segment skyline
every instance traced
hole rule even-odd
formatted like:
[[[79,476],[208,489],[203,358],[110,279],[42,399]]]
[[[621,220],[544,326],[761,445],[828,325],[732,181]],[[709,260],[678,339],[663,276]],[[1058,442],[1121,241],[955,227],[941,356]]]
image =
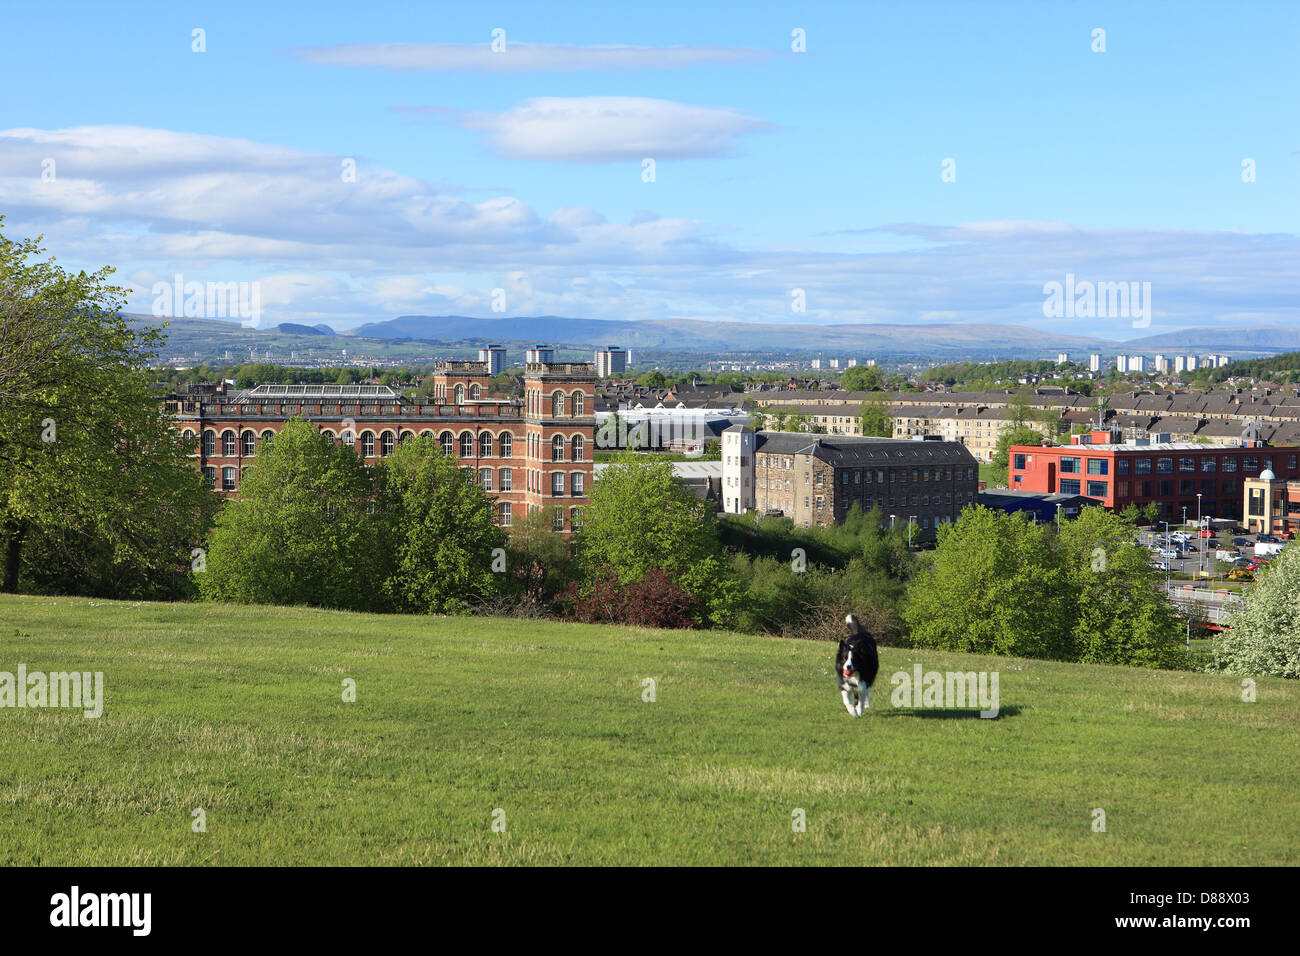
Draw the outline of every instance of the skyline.
[[[1300,37],[1300,13],[1286,4],[1259,3],[1226,16],[1207,3],[1132,10],[1118,4],[965,6],[945,3],[806,11],[777,3],[704,10],[680,4],[621,12],[617,27],[578,5],[537,13],[509,4],[482,11],[409,11],[394,3],[267,10],[240,2],[175,11],[143,3],[130,21],[85,3],[14,9],[6,54],[41,94],[0,93],[0,208],[7,236],[36,235],[68,267],[116,266],[132,312],[150,312],[153,284],[181,273],[203,282],[258,282],[264,327],[287,321],[346,329],[407,314],[894,324],[995,323],[1123,340],[1200,326],[1300,326],[1296,201],[1300,194],[1300,147],[1284,118],[1300,91],[1289,58]],[[1069,276],[1092,282],[1150,283],[1148,322],[1044,316],[1045,285]],[[57,72],[40,51],[63,51]],[[654,182],[644,182],[644,159],[654,159]]]

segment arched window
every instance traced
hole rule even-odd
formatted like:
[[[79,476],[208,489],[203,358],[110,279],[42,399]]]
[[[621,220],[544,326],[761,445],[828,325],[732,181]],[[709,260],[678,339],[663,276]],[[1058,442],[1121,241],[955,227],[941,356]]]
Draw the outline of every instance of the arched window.
[[[558,417],[562,416],[564,412],[564,394],[558,390],[552,394],[552,417]]]
[[[458,405],[463,404],[465,400],[465,386],[462,384],[457,384],[454,389],[454,402]]]
[[[571,443],[571,460],[577,462],[584,461],[584,441],[583,436],[577,435],[572,438]]]
[[[572,395],[572,415],[576,417],[581,416],[585,413],[585,395],[580,391],[575,391]]]
[[[195,432],[191,429],[188,428],[183,431],[182,436],[184,442],[188,444],[190,442],[195,438]]]
[[[440,442],[443,454],[449,457],[454,454],[453,446],[454,442],[452,433],[448,431],[443,431],[440,436]]]
[[[564,437],[557,435],[552,438],[552,451],[551,460],[555,462],[564,461]]]
[[[274,436],[274,432],[268,429],[263,431],[261,435],[261,441],[264,443],[270,441]]]
[[[473,458],[475,444],[473,434],[467,431],[461,433],[459,444],[459,453],[461,458]]]
[[[476,401],[480,399],[481,391],[480,385],[477,382],[470,385],[470,399]]]
[[[205,457],[215,457],[216,437],[215,432],[210,430],[205,430],[203,434],[203,453]]]
[[[369,458],[374,456],[375,447],[373,434],[369,431],[366,431],[361,434],[362,448],[362,453],[364,458]]]
[[[241,452],[244,457],[251,457],[255,456],[256,448],[256,438],[254,432],[247,430],[241,434]]]
[[[500,457],[507,458],[512,456],[512,435],[508,432],[502,432],[499,437],[499,451]]]
[[[394,434],[390,431],[384,431],[381,436],[381,454],[386,457],[392,453],[394,446]]]
[[[479,453],[480,457],[491,457],[493,450],[493,435],[489,432],[482,432],[479,437]]]
[[[236,455],[236,436],[234,431],[227,430],[222,433],[222,455],[228,457],[232,457]]]
[[[408,430],[405,430],[400,433],[398,440],[398,444],[405,442],[409,439],[414,437],[412,432]]]

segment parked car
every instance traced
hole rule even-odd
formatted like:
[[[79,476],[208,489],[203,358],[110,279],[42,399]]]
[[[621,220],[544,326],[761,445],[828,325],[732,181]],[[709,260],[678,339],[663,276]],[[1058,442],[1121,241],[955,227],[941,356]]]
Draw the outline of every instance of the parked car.
[[[1273,535],[1262,533],[1256,536],[1256,542],[1273,543],[1279,543],[1279,539]]]
[[[1233,537],[1233,544],[1237,547],[1245,547],[1250,546],[1251,542],[1247,538],[1241,537]]]
[[[1195,544],[1189,542],[1182,545],[1182,551],[1190,553],[1198,553],[1199,549]]]
[[[1223,561],[1235,561],[1243,557],[1240,552],[1221,549],[1215,551],[1216,560]]]
[[[1152,560],[1150,563],[1153,568],[1162,571],[1168,571],[1172,569],[1168,561],[1162,560]]]
[[[1212,531],[1208,529],[1203,529],[1198,532],[1198,536],[1205,539],[1216,537],[1216,532]]]
[[[1287,546],[1280,542],[1270,542],[1264,541],[1261,537],[1261,542],[1256,544],[1254,551],[1257,557],[1267,555],[1275,555],[1281,552]]]
[[[1179,553],[1175,549],[1162,548],[1154,549],[1153,552],[1158,557],[1167,560],[1175,560],[1179,557]]]
[[[1234,569],[1239,570],[1252,570],[1257,563],[1245,557],[1238,557],[1233,561]]]

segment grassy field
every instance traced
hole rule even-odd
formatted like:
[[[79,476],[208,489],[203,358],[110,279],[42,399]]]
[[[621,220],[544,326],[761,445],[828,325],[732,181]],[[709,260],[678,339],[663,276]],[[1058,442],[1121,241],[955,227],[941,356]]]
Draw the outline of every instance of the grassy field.
[[[0,862],[7,864],[1291,864],[1300,863],[1300,684],[1261,678],[1256,703],[1243,703],[1235,678],[885,649],[874,712],[855,722],[843,711],[833,684],[830,645],[716,632],[672,632],[492,619],[385,617],[296,609],[148,604],[0,596],[0,670],[102,670],[106,705],[98,720],[67,710],[0,709]],[[890,708],[888,675],[917,661],[927,668],[1000,671],[1001,717]],[[1093,808],[1105,810],[1107,832],[1092,832]],[[206,833],[191,829],[194,808],[206,812]],[[356,680],[356,702],[342,700],[344,679]],[[656,701],[641,700],[646,677],[656,680]],[[792,831],[794,810],[806,815],[806,832]],[[504,811],[505,833],[491,827],[497,809]]]

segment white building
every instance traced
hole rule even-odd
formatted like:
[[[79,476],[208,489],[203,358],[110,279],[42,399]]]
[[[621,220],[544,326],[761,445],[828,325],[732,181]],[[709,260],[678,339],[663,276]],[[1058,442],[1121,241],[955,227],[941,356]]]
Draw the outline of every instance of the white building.
[[[595,350],[594,354],[596,370],[596,374],[600,377],[605,378],[625,372],[627,367],[627,356],[625,350],[615,345],[611,345],[604,348]]]
[[[1195,370],[1198,366],[1196,355],[1187,355],[1185,358],[1185,367],[1187,371]]]
[[[819,370],[822,368],[822,359],[818,358],[811,361],[811,368]]]
[[[554,348],[539,344],[530,349],[526,350],[525,362],[529,364],[538,363],[554,363]]]
[[[1167,358],[1162,354],[1157,354],[1154,358],[1154,368],[1157,373],[1167,373],[1169,369],[1169,364]]]
[[[499,345],[490,345],[485,348],[479,348],[478,361],[488,363],[488,374],[495,375],[503,373],[506,366],[506,349]]]
[[[1128,372],[1128,357],[1123,355],[1116,356],[1116,367],[1119,372],[1124,373]]]
[[[753,461],[756,442],[756,432],[742,426],[731,426],[721,433],[722,479],[721,486],[723,511],[729,514],[742,514],[753,510],[755,506]]]
[[[1129,361],[1128,370],[1131,372],[1141,372],[1145,371],[1145,357],[1140,355],[1129,356]]]
[[[1089,370],[1092,372],[1100,372],[1101,366],[1101,354],[1094,353],[1089,356]]]
[[[1216,367],[1221,367],[1228,364],[1231,360],[1229,356],[1225,355],[1218,355],[1216,358]]]
[[[1068,354],[1064,352],[1058,353],[1057,364],[1059,365],[1063,365],[1068,363]]]
[[[841,366],[841,360],[837,358],[830,360],[830,368],[835,369],[839,369]]]

